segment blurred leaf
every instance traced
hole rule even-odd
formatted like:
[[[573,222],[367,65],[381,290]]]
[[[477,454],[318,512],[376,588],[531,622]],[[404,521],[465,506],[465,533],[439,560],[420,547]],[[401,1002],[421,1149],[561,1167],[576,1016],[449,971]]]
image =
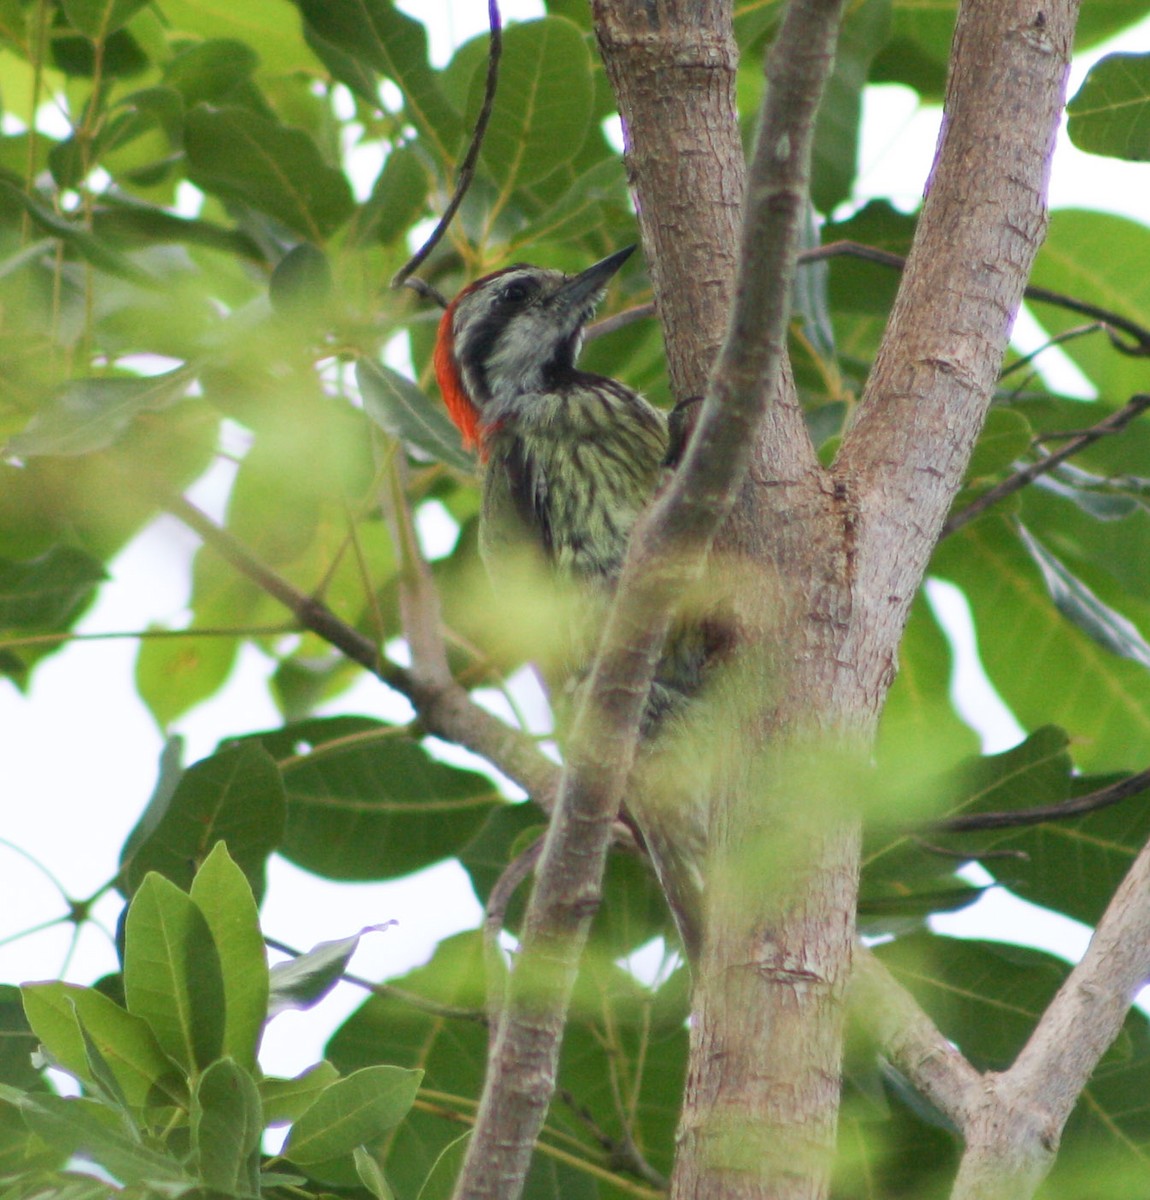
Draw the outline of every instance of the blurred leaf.
[[[147,4],[149,0],[63,0],[63,8],[71,26],[94,41],[102,41],[111,33],[128,22],[134,14]]]
[[[58,982],[26,984],[21,989],[28,1021],[54,1061],[81,1080],[90,1082],[93,1077],[80,1023],[110,1069],[129,1104],[141,1110],[150,1105],[182,1106],[187,1103],[186,1087],[173,1060],[164,1053],[146,1021],[130,1013],[94,989]]]
[[[237,1064],[237,1070],[255,1071],[262,1030],[268,1014],[269,976],[257,905],[247,878],[230,856],[223,841],[218,841],[196,874],[189,894],[206,919],[219,955],[225,1002],[224,1054]]]
[[[63,385],[44,409],[34,417],[25,430],[9,440],[8,451],[22,459],[40,455],[80,455],[109,446],[121,436],[135,418],[142,413],[161,411],[179,402],[186,394],[193,377],[188,369],[181,367],[156,376],[144,377],[114,377],[75,379]]]
[[[849,199],[856,172],[863,93],[872,59],[889,37],[891,25],[891,0],[864,0],[849,7],[840,31],[833,72],[827,82],[825,94],[819,108],[813,152],[811,200],[820,211],[829,214],[840,202]]]
[[[1026,729],[1058,724],[1073,737],[1076,761],[1088,771],[1124,769],[1150,762],[1150,693],[1144,667],[1115,657],[1057,612],[1041,574],[1011,524],[988,514],[942,542],[930,570],[958,584],[970,602],[978,638],[980,657],[995,688]]]
[[[185,106],[191,108],[200,103],[226,103],[233,100],[237,89],[248,82],[259,65],[259,56],[251,44],[231,38],[219,38],[188,44],[178,50],[164,68],[164,82],[181,96]]]
[[[405,235],[427,206],[429,183],[428,173],[417,152],[409,146],[397,146],[391,150],[367,200],[354,217],[357,241],[375,240],[384,244],[393,243]]]
[[[82,551],[66,545],[60,545],[29,561],[22,562],[0,559],[0,628],[60,631],[68,629],[93,598],[97,587],[108,577],[102,563]]]
[[[260,1148],[264,1125],[259,1093],[253,1077],[229,1057],[213,1062],[197,1080],[192,1099],[191,1128],[194,1157],[200,1180],[207,1189],[229,1196],[258,1196],[260,1192]]]
[[[284,6],[282,0],[243,0],[243,4],[221,5],[205,5],[199,0],[164,0],[163,13],[170,26],[188,36],[206,40],[227,39],[258,48],[260,61],[265,72],[289,74],[295,72],[314,74],[317,66],[314,56],[304,42],[299,23]]]
[[[365,410],[374,422],[389,435],[429,457],[470,475],[476,471],[476,460],[473,454],[463,449],[459,432],[441,406],[432,401],[413,383],[386,366],[361,358],[356,363],[356,377],[363,398]]]
[[[1029,450],[1033,433],[1029,422],[1023,414],[1011,409],[994,407],[990,410],[973,452],[966,476],[968,480],[998,475],[1009,471],[1017,460]]]
[[[1150,274],[1141,268],[1150,258],[1150,229],[1134,221],[1104,213],[1065,209],[1053,212],[1048,233],[1036,260],[1031,282],[1118,313],[1146,328],[1150,328]],[[1121,402],[1146,388],[1145,361],[1114,352],[1107,339],[1079,337],[1064,343],[1061,348],[1105,397]],[[1050,305],[1031,302],[1036,316],[1051,336],[1083,323],[1083,316]]]
[[[314,141],[303,131],[278,124],[247,109],[234,106],[215,107],[199,103],[187,115],[185,133],[189,179],[203,190],[244,203],[268,215],[320,245],[350,216],[355,204],[345,175],[324,161]]]
[[[163,1049],[190,1075],[207,1066],[221,1055],[225,1026],[225,995],[219,955],[209,926],[201,910],[185,892],[154,871],[145,878],[129,905],[126,921],[124,961],[124,984],[129,1012],[147,1022]]]
[[[390,78],[403,92],[405,112],[413,124],[431,140],[441,161],[451,162],[461,131],[459,118],[443,97],[434,72],[428,64],[427,34],[423,24],[382,0],[298,0],[308,31],[322,39],[315,47],[322,57],[325,43],[340,51],[345,59],[327,59],[327,66],[371,104],[378,104],[378,95],[364,85],[373,70]],[[340,74],[349,62],[359,69]]]
[[[282,258],[273,272],[269,284],[269,297],[273,308],[279,315],[298,316],[321,313],[331,293],[333,281],[330,266],[323,252],[309,243],[300,243]]]
[[[576,155],[588,133],[593,95],[590,55],[583,35],[575,25],[562,18],[550,17],[510,26],[504,34],[498,91],[482,150],[482,160],[505,193],[543,178]],[[468,114],[478,114],[484,87],[483,72],[477,71],[472,83]]]
[[[283,786],[277,766],[258,745],[245,743],[222,750],[188,768],[170,795],[156,793],[125,847],[132,851],[122,864],[126,869],[126,891],[134,894],[148,872],[156,871],[181,886],[190,887],[197,870],[219,840],[226,843],[230,856],[238,863],[257,898],[263,895],[266,858],[279,846],[283,830],[284,810]]]
[[[192,707],[216,694],[231,674],[239,648],[238,637],[209,634],[196,636],[193,625],[183,637],[178,635],[146,637],[140,640],[135,667],[135,682],[138,693],[160,728],[166,730]],[[153,630],[157,633],[174,631]]]
[[[1105,56],[1091,68],[1079,90],[1067,107],[1069,136],[1080,150],[1136,162],[1150,161],[1150,55],[1117,53]]]
[[[58,239],[82,258],[111,275],[149,289],[161,287],[160,281],[108,244],[106,240],[88,231],[78,222],[57,214],[51,207],[16,187],[8,180],[0,178],[0,198],[6,196],[17,201],[44,232]]]
[[[404,1118],[410,1109],[424,1072],[391,1066],[373,1066],[361,1069],[329,1085],[293,1125],[282,1154],[292,1162],[303,1167],[320,1165],[352,1152],[357,1147],[373,1141]]]
[[[357,948],[362,933],[386,929],[390,923],[369,927],[353,937],[320,943],[307,952],[273,966],[271,970],[271,991],[268,1009],[268,1019],[290,1009],[306,1009],[312,1007],[331,991],[340,980]]]
[[[1025,526],[1019,526],[1019,533],[1024,545],[1038,566],[1049,593],[1057,609],[1097,643],[1113,653],[1150,669],[1150,646],[1132,622],[1108,606],[1081,580],[1075,577],[1062,562],[1041,544]]]

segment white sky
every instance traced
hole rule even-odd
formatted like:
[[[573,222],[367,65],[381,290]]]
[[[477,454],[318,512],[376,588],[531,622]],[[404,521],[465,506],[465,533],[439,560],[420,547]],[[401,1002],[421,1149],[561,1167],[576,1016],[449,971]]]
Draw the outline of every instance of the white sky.
[[[0,982],[58,977],[65,966],[70,930],[64,926],[21,938],[15,935],[58,917],[66,908],[53,884],[15,848],[57,873],[67,894],[85,898],[114,874],[120,848],[153,788],[161,736],[136,696],[133,679],[136,644],[126,640],[76,644],[39,667],[26,697],[0,682],[0,751],[4,780],[3,841],[0,845]],[[394,977],[427,958],[438,938],[476,925],[480,912],[462,869],[450,863],[393,884],[342,886],[318,880],[275,858],[263,917],[267,934],[303,948],[394,918],[396,927],[367,936],[352,969],[370,978]],[[186,603],[189,585],[188,560],[197,540],[172,519],[160,519],[115,561],[114,578],[80,628],[86,631],[131,630],[176,619]],[[917,108],[911,93],[900,87],[873,88],[867,97],[859,197],[893,196],[907,208],[916,204],[933,155],[939,111]],[[1052,205],[1100,208],[1150,222],[1150,168],[1083,155],[1061,138],[1052,178]],[[280,719],[265,692],[271,664],[249,648],[223,694],[178,721],[177,730],[188,740],[187,763],[211,752],[219,737],[278,725]],[[1021,939],[1076,959],[1085,945],[1086,929],[995,891],[971,910],[937,922],[946,931],[999,937],[1008,928]],[[980,675],[963,599],[944,587],[932,589],[931,598],[959,641],[966,640],[959,692],[969,720],[992,750],[1014,744],[1020,732]],[[361,1000],[361,993],[343,984],[316,1011],[284,1014],[270,1025],[263,1058],[267,1069],[290,1074],[316,1061],[328,1034]],[[484,4],[439,2],[447,14],[433,23],[433,55],[443,62],[452,46],[486,27]],[[110,941],[89,925],[66,967],[66,977],[86,983],[116,966]],[[396,701],[368,679],[338,701],[338,711],[396,716]],[[505,20],[536,15],[540,6],[524,1],[503,4]],[[1123,41],[1123,48],[1145,50],[1150,41],[1150,21]],[[96,908],[110,930],[119,906],[110,897]],[[427,19],[428,0],[406,0],[402,6]],[[200,491],[205,502],[219,497],[220,487],[207,484]],[[1079,62],[1070,86],[1072,95],[1087,67]]]

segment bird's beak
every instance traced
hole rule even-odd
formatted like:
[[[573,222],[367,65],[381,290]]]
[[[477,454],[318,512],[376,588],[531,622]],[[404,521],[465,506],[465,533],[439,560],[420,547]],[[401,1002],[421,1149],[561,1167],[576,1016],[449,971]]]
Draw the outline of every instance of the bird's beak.
[[[568,310],[577,310],[595,302],[609,281],[636,249],[636,245],[631,245],[604,258],[566,281],[554,296]]]

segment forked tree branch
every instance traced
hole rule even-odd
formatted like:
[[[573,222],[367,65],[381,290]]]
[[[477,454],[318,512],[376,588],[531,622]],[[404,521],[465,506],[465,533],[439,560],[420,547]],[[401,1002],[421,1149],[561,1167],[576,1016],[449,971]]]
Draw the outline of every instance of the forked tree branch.
[[[981,1095],[963,1125],[967,1145],[951,1200],[1027,1200],[1050,1168],[1066,1121],[1105,1051],[1119,1035],[1136,991],[1150,978],[1150,843],[1142,849],[1097,926],[1084,957],[1065,980],[1012,1067],[1002,1074],[985,1076]]]
[[[558,770],[529,737],[475,704],[462,686],[450,679],[427,681],[385,658],[377,644],[340,619],[319,599],[301,592],[255,557],[241,541],[181,496],[165,495],[157,489],[162,506],[197,534],[239,572],[288,609],[300,627],[315,633],[412,702],[426,731],[458,743],[489,760],[524,789],[545,811],[549,811],[558,785]]]
[[[600,900],[603,870],[613,824],[634,759],[640,719],[676,597],[699,568],[714,533],[736,498],[785,353],[790,294],[805,208],[815,116],[829,70],[844,0],[799,0],[788,5],[775,45],[748,187],[733,311],[694,438],[673,480],[637,528],[585,696],[574,722],[567,762],[525,921],[520,951],[488,1072],[476,1127],[456,1190],[456,1200],[514,1200],[521,1192],[534,1143],[554,1090],[558,1053],[570,997],[590,920]]]

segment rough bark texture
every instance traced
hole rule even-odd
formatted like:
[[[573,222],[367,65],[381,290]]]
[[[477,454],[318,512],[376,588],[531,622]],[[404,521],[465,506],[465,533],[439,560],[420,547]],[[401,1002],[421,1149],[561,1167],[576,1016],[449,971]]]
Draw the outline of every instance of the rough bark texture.
[[[592,0],[596,36],[623,120],[627,169],[638,204],[638,215],[658,312],[664,332],[669,378],[676,398],[701,395],[726,329],[735,270],[745,177],[744,155],[739,133],[734,87],[738,55],[731,26],[730,0],[673,0],[648,4],[634,0]]]
[[[856,826],[835,798],[847,794],[893,676],[906,615],[982,424],[1021,295],[1045,226],[1045,186],[1076,5],[969,0],[960,19],[944,136],[911,260],[855,427],[831,473],[816,466],[789,379],[782,378],[739,505],[719,542],[731,575],[754,580],[733,599],[740,669],[719,691],[714,726],[727,732],[714,770],[706,926],[694,997],[690,1068],[673,1189],[676,1198],[824,1196],[838,1095],[842,1003],[851,952],[856,864]],[[694,394],[713,357],[731,245],[728,215],[739,175],[728,11],[656,2],[595,5],[598,37],[624,118],[629,159],[677,396]],[[798,0],[788,12],[818,8]]]

